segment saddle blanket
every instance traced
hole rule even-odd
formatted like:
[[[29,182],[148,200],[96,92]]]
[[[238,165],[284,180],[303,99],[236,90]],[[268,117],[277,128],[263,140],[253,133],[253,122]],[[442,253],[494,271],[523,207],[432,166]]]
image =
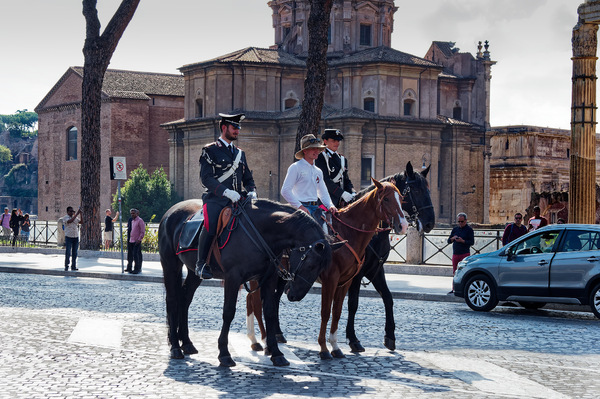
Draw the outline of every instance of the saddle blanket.
[[[199,232],[202,227],[204,219],[202,207],[198,212],[185,222],[179,239],[179,251],[188,249],[193,248],[197,249],[198,244],[197,239]]]

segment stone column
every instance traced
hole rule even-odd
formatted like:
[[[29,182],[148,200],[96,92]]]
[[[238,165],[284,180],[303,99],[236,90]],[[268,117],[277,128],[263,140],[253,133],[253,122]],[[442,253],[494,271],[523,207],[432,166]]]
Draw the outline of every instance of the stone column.
[[[596,122],[596,63],[597,35],[598,25],[594,23],[584,23],[580,22],[574,27],[572,39],[573,59],[571,130],[570,175],[569,198],[569,223],[595,223],[595,180],[596,146],[595,128]]]
[[[417,229],[412,226],[408,228],[406,240],[406,264],[423,264],[423,234],[419,233]]]

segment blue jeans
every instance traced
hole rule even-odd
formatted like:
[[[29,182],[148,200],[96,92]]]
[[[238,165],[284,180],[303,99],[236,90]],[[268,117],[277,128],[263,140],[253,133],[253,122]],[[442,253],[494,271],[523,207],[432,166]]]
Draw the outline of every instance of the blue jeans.
[[[66,250],[65,253],[65,268],[68,268],[69,264],[69,258],[71,254],[72,259],[71,266],[72,269],[76,268],[76,261],[79,242],[79,238],[77,237],[74,238],[70,237],[65,237]]]
[[[327,233],[327,226],[325,222],[323,221],[322,217],[324,213],[323,212],[322,208],[316,205],[311,205],[304,203],[301,204],[306,208],[307,208],[314,220],[316,220],[318,224],[322,226],[325,232]]]

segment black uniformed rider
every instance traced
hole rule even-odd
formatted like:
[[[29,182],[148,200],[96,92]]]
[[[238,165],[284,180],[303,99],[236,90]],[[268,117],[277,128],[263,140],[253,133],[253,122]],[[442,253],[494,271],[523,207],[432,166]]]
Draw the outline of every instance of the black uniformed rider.
[[[203,279],[212,279],[212,273],[207,261],[207,255],[216,232],[219,214],[224,207],[239,200],[242,194],[247,194],[251,198],[256,199],[255,184],[244,153],[241,149],[235,147],[233,143],[237,138],[241,128],[240,122],[245,118],[244,114],[229,115],[225,114],[218,114],[222,118],[220,123],[221,135],[218,140],[203,147],[202,154],[200,158],[200,175],[201,181],[206,190],[202,197],[203,203],[204,224],[199,238],[198,249],[198,255],[195,273]]]
[[[356,194],[353,189],[353,185],[348,176],[348,161],[341,155],[337,151],[341,141],[344,137],[339,129],[325,129],[322,137],[323,141],[327,148],[321,153],[314,164],[323,171],[324,178],[329,194],[334,205],[339,208],[343,205],[342,201],[346,203],[350,203]]]

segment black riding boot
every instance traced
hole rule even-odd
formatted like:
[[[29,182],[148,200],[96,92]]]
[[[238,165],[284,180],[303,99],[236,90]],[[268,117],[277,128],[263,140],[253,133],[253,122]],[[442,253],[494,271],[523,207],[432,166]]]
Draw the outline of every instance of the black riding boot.
[[[195,274],[202,279],[211,279],[213,276],[210,266],[206,261],[211,244],[214,236],[209,234],[209,232],[203,227],[200,234],[198,242],[198,255],[195,270]]]

